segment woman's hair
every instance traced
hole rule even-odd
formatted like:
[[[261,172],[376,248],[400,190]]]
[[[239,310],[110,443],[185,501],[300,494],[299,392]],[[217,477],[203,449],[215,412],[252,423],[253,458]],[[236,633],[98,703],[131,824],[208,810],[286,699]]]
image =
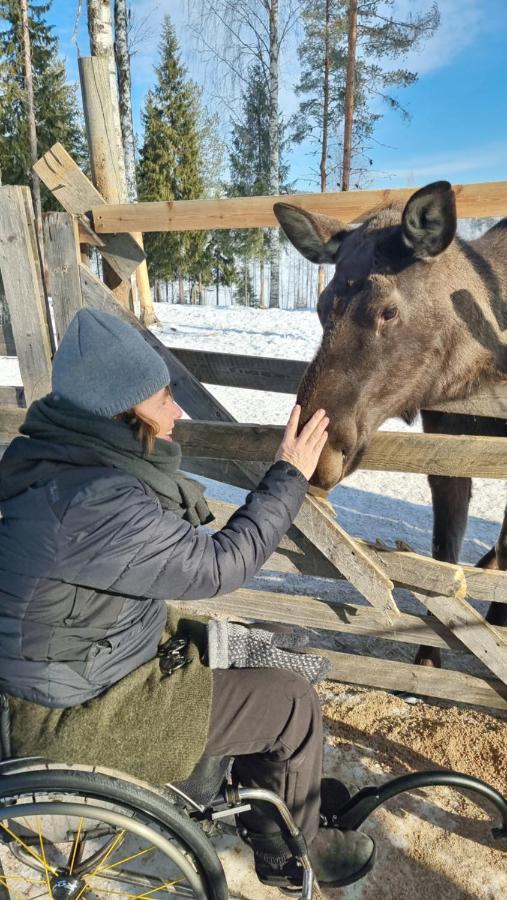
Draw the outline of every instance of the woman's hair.
[[[117,414],[112,418],[129,426],[138,440],[142,443],[144,452],[147,456],[152,453],[156,436],[158,432],[157,424],[147,417],[142,417],[132,408],[124,412]],[[165,390],[167,394],[172,397],[172,393],[171,389],[168,385]]]
[[[147,456],[152,453],[154,446],[155,438],[158,431],[156,423],[151,420],[142,418],[132,408],[113,417],[114,419],[123,423],[129,426],[138,440],[142,443],[144,452]]]

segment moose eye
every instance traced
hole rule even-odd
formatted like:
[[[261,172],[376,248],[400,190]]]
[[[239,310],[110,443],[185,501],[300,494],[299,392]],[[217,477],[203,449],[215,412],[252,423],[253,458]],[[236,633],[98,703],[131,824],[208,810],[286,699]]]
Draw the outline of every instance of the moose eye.
[[[389,307],[384,310],[382,314],[383,319],[387,321],[387,320],[391,320],[397,317],[398,313],[398,308],[395,306]]]

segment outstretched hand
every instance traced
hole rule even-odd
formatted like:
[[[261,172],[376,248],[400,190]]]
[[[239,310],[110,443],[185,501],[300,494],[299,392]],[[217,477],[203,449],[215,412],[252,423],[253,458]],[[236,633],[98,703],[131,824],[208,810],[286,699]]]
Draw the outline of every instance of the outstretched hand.
[[[315,471],[323,448],[328,438],[328,433],[326,429],[330,420],[323,409],[317,410],[304,426],[299,435],[297,433],[301,411],[301,406],[297,403],[292,409],[281,444],[275,456],[275,461],[284,460],[290,463],[300,470],[303,475],[309,480]]]

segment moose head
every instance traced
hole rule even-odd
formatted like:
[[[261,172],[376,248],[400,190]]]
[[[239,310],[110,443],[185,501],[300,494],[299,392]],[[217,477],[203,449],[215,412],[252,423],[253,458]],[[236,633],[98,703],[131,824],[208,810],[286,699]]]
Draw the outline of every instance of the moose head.
[[[328,489],[356,468],[373,432],[390,416],[401,416],[409,422],[421,407],[458,394],[487,363],[488,351],[477,344],[472,353],[473,340],[456,308],[456,297],[467,288],[476,296],[481,289],[480,279],[467,258],[460,240],[455,238],[457,223],[454,193],[448,181],[435,182],[415,192],[404,207],[393,204],[373,213],[358,227],[347,226],[338,221],[286,203],[275,203],[274,212],[288,239],[309,261],[335,264],[335,275],[319,297],[317,309],[323,329],[322,343],[299,388],[298,401],[302,406],[301,425],[321,406],[330,415],[329,438],[313,480],[318,485]]]

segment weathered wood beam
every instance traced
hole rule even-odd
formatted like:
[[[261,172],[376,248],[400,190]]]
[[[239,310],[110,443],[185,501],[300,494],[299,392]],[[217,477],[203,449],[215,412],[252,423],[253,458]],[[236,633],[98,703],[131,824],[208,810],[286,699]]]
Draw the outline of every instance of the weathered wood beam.
[[[319,649],[314,651],[331,659],[332,667],[330,677],[334,680],[369,687],[408,692],[416,695],[434,697],[450,701],[482,706],[496,709],[507,710],[507,687],[500,681],[472,676],[447,669],[433,669],[406,663]]]
[[[55,143],[33,167],[39,177],[53,194],[66,212],[79,216],[84,215],[93,207],[106,204],[99,192],[60,143]],[[137,242],[131,235],[122,233],[97,238],[96,244],[99,248],[104,258],[122,281],[126,281],[146,256]]]
[[[169,201],[101,206],[96,204],[92,211],[95,230],[100,233],[143,231],[174,231],[220,229],[231,228],[235,229],[278,226],[272,205],[277,202],[291,203],[305,209],[335,217],[346,223],[360,221],[373,211],[392,202],[405,203],[415,191],[416,187],[408,188],[328,193],[283,195],[279,197],[267,196],[213,200]],[[459,217],[501,216],[507,214],[507,181],[471,184],[454,185]]]
[[[24,390],[22,386],[0,386],[0,408],[5,407],[26,408],[26,403],[24,395]]]
[[[47,268],[48,290],[52,297],[56,329],[59,343],[74,316],[83,305],[79,269],[80,264],[79,247],[79,239],[77,233],[77,222],[71,214],[63,212],[50,212],[43,215],[43,226]]]
[[[435,560],[430,557],[403,550],[393,549],[383,545],[369,543],[356,538],[355,543],[369,555],[379,567],[383,568],[387,577],[398,587],[427,590],[440,595],[465,596],[471,599],[488,602],[493,601],[507,603],[507,572],[477,568],[469,565],[457,565]],[[226,523],[237,507],[233,504],[222,500],[210,499],[209,503],[216,520],[212,527],[221,527]],[[277,564],[272,564],[272,557],[265,566],[277,570]],[[283,548],[283,540],[279,548]]]
[[[18,435],[18,430],[25,418],[27,410],[13,407],[4,407],[0,409],[0,444],[8,444],[12,439]]]
[[[385,616],[395,621],[400,613],[392,596],[393,583],[367,552],[361,548],[357,544],[338,523],[336,519],[325,506],[313,497],[307,495],[294,523],[302,532],[325,556],[356,588],[375,607],[381,609]]]
[[[507,632],[501,634],[498,630],[487,622],[465,599],[458,596],[438,596],[424,592],[413,592],[418,600],[468,648],[482,662],[507,686]]]
[[[289,624],[304,628],[319,629],[370,638],[377,638],[416,645],[422,644],[447,649],[470,652],[446,627],[432,617],[402,613],[390,622],[381,611],[370,606],[363,606],[305,595],[295,595],[242,588],[230,594],[221,595],[214,598],[196,601],[182,601],[175,603],[182,609],[190,609],[197,614]],[[499,629],[507,634],[507,628]]]
[[[53,343],[46,316],[47,304],[40,265],[32,202],[29,188],[20,186],[0,186],[0,267],[25,394],[28,403],[49,392],[51,383],[51,363]]]
[[[507,446],[504,438],[458,435],[448,435],[381,431],[374,434],[360,462],[360,468],[370,470],[398,471],[456,476],[471,476],[507,479]],[[255,424],[192,422],[181,420],[176,423],[175,437],[181,444],[187,457],[191,456],[256,461],[273,459],[283,433],[281,426]]]
[[[308,365],[307,361],[239,355],[195,350],[186,348],[170,347],[171,351],[202,383],[292,394],[297,394],[298,388]],[[463,414],[507,418],[507,382],[483,387],[465,399],[444,402],[428,409]]]

